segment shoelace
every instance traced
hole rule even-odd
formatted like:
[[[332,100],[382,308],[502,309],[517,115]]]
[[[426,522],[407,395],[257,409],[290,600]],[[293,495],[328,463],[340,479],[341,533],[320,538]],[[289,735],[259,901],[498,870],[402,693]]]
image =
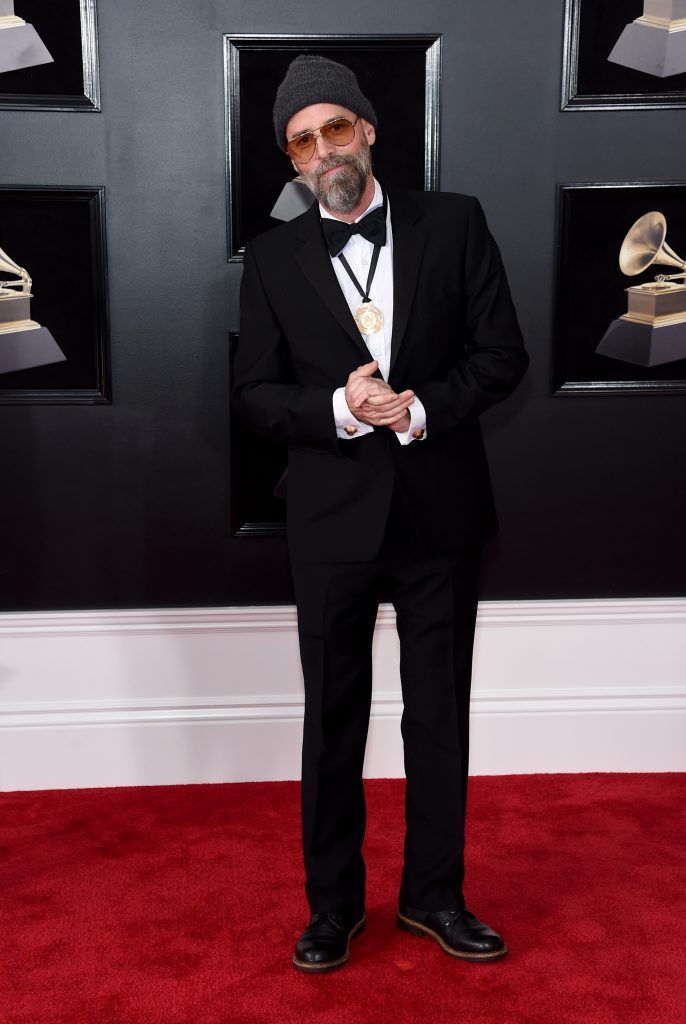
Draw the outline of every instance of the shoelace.
[[[325,921],[332,924],[340,930],[344,927],[344,916],[333,912],[321,912],[316,915],[319,922],[325,920]],[[313,921],[312,923],[317,923]]]

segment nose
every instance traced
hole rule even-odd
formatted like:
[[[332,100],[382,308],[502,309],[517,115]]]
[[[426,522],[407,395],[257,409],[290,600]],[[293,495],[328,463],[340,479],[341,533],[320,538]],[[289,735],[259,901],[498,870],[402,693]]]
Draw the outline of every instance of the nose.
[[[338,149],[333,143],[327,141],[319,131],[315,136],[316,144],[316,153],[320,158],[324,158],[330,155]]]

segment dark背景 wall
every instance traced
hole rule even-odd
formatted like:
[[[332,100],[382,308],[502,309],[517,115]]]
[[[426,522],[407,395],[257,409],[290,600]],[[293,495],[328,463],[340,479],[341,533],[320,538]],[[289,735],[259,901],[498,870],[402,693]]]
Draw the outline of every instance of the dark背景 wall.
[[[684,396],[551,396],[556,187],[559,182],[680,180],[686,157],[684,110],[560,111],[563,1],[483,4],[482,0],[369,3],[302,0],[298,3],[161,0],[99,0],[98,11],[102,112],[0,111],[0,183],[19,185],[106,186],[112,405],[1,405],[1,512],[0,607],[9,610],[287,603],[293,602],[285,538],[233,538],[230,533],[228,333],[237,328],[240,264],[226,264],[223,33],[442,33],[443,54],[440,188],[479,195],[502,253],[533,365],[514,397],[482,417],[501,523],[501,535],[488,545],[481,590],[482,599],[680,595],[685,591]],[[272,132],[270,122],[253,130]]]

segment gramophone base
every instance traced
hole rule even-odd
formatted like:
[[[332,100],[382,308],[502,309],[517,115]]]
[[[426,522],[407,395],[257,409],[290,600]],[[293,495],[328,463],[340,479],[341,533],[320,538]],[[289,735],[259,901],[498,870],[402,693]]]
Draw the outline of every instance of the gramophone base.
[[[607,59],[611,62],[662,78],[686,72],[686,30],[668,32],[665,28],[633,22],[626,26]]]
[[[0,333],[0,374],[8,373],[33,367],[66,361],[66,357],[57,344],[48,329],[43,327],[33,329],[14,331],[6,333]]]
[[[649,324],[618,318],[612,322],[596,350],[597,354],[645,367],[652,367],[680,360],[686,359],[686,323],[671,324],[657,327]]]
[[[11,26],[0,30],[0,72],[6,72],[53,62],[52,57],[31,24],[26,23],[18,26]]]

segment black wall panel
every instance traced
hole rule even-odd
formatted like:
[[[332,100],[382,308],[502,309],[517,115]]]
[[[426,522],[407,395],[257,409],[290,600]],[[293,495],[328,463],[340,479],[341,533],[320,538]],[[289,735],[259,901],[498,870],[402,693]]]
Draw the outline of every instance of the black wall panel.
[[[501,522],[501,535],[488,544],[481,598],[677,596],[686,592],[685,396],[552,396],[556,187],[559,182],[686,180],[686,112],[680,110],[560,111],[563,0],[427,1],[423,3],[311,0],[276,4],[272,1],[100,0],[98,13],[102,112],[0,111],[0,182],[5,184],[106,186],[112,404],[0,406],[0,608],[10,610],[284,603],[293,602],[285,538],[230,536],[229,331],[237,329],[240,265],[226,263],[223,33],[443,33],[441,189],[478,194],[503,254],[533,365],[515,397],[482,417]],[[270,122],[252,130],[271,133]]]

